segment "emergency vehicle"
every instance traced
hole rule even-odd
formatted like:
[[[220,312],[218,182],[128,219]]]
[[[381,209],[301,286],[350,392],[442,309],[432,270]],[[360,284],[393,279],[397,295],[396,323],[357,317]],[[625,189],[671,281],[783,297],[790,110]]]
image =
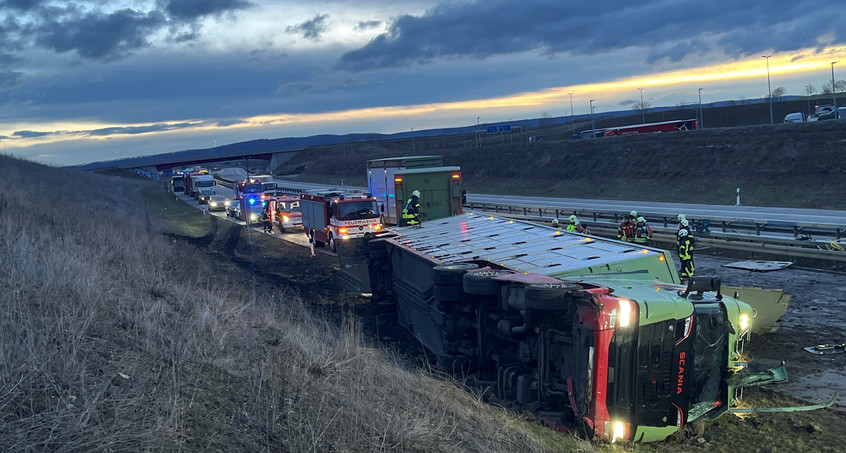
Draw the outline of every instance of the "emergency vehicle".
[[[302,213],[300,209],[300,198],[296,196],[284,195],[280,196],[272,197],[267,200],[268,207],[271,217],[272,223],[277,226],[280,232],[284,232],[293,228],[302,228]]]
[[[328,244],[333,252],[337,250],[336,241],[362,237],[381,231],[380,210],[376,199],[369,194],[345,194],[341,191],[328,191],[309,194],[303,194],[300,198],[300,207],[302,214],[302,226],[309,239],[318,247]]]

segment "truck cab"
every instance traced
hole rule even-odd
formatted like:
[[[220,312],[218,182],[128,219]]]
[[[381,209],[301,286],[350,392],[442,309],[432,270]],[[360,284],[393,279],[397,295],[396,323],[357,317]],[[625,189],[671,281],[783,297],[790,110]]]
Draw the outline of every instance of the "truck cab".
[[[296,196],[283,195],[270,198],[267,200],[273,223],[277,226],[280,232],[289,231],[293,229],[302,228],[302,213],[300,207],[300,199]]]
[[[202,174],[197,176],[192,176],[192,180],[193,188],[192,192],[194,197],[202,204],[208,203],[209,200],[214,193],[215,181],[213,176],[208,174]]]

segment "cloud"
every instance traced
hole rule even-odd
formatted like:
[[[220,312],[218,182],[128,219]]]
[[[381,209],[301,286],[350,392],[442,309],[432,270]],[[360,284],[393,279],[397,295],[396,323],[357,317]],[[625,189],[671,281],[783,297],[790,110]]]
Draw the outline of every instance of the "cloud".
[[[97,129],[85,132],[93,136],[106,136],[120,134],[126,134],[130,135],[177,130],[182,129],[197,127],[199,123],[187,122],[180,123],[156,124],[141,126],[122,126]]]
[[[311,40],[316,42],[320,40],[322,33],[326,30],[326,26],[325,22],[328,15],[323,14],[319,14],[312,19],[294,26],[288,26],[285,31],[286,33],[293,34],[301,34],[303,38]]]
[[[369,21],[359,21],[354,30],[359,32],[372,30],[373,29],[379,28],[385,23],[378,20],[371,20]]]
[[[54,132],[50,132],[30,131],[25,130],[23,131],[15,131],[12,135],[16,138],[36,138],[55,134]]]
[[[96,13],[86,13],[80,14],[71,6],[64,10],[52,8],[43,17],[43,21],[37,25],[33,33],[37,44],[57,52],[75,52],[81,56],[92,59],[113,59],[122,57],[134,50],[146,47],[148,35],[166,24],[166,18],[162,13],[155,11],[144,13],[128,9],[119,10],[108,14]]]
[[[42,0],[5,0],[1,6],[5,6],[15,10],[23,12],[31,10],[38,6],[45,1]]]
[[[247,124],[248,122],[244,120],[236,119],[230,119],[228,120],[223,120],[219,121],[216,125],[219,127],[224,127],[241,124]]]
[[[242,0],[171,0],[166,3],[165,9],[169,15],[175,18],[183,20],[191,20],[206,16],[221,14],[225,12],[249,8],[253,5],[249,2]]]
[[[484,59],[492,56],[537,51],[554,57],[560,55],[597,55],[635,47],[650,50],[650,55],[644,61],[651,62],[666,58],[677,61],[688,56],[716,50],[728,55],[742,57],[766,50],[785,51],[816,46],[818,37],[828,33],[833,34],[835,43],[844,40],[844,30],[828,19],[840,15],[840,6],[825,3],[809,8],[792,0],[740,2],[679,0],[672,2],[653,0],[638,2],[614,0],[599,4],[591,0],[576,0],[565,2],[550,0],[525,1],[517,8],[511,0],[488,0],[440,4],[419,16],[403,15],[395,19],[387,30],[362,47],[345,53],[334,66],[339,69],[358,71],[429,63],[437,59]],[[707,42],[708,48],[697,45]]]

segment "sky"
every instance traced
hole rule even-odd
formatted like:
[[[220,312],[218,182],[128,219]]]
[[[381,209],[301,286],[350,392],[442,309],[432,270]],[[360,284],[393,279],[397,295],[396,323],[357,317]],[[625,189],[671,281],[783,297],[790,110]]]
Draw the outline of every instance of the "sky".
[[[209,147],[255,139],[308,136],[318,134],[389,133],[590,113],[591,99],[596,113],[632,109],[641,99],[652,107],[713,102],[766,97],[769,89],[784,87],[787,95],[802,95],[831,83],[832,66],[837,80],[846,79],[846,30],[842,3],[775,0],[639,0],[406,1],[366,0],[303,1],[237,0],[0,0],[0,152],[53,165],[67,165]]]

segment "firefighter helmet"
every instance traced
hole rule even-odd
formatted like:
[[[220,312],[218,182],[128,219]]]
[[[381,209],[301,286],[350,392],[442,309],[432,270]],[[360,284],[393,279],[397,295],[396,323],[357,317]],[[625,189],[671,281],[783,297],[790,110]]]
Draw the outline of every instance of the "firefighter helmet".
[[[678,234],[679,237],[684,237],[688,236],[689,233],[688,230],[683,228],[684,229],[680,229],[677,234]]]
[[[570,215],[569,217],[569,221],[572,223],[576,223],[577,222],[577,218],[576,215]]]
[[[415,190],[412,192],[412,196],[420,197],[420,193],[419,190]]]
[[[552,225],[553,227],[557,227],[559,226],[559,222],[558,218],[556,218],[552,220]]]
[[[637,217],[638,215],[637,211],[636,210],[632,210],[630,213],[630,216],[633,217]]]
[[[641,216],[637,218],[637,222],[640,223],[645,223],[646,221],[644,217]]]
[[[681,225],[683,228],[687,228],[689,226],[689,222],[685,219],[682,219],[681,221]]]
[[[685,214],[678,214],[677,216],[677,220],[680,222],[684,222],[686,218]]]

